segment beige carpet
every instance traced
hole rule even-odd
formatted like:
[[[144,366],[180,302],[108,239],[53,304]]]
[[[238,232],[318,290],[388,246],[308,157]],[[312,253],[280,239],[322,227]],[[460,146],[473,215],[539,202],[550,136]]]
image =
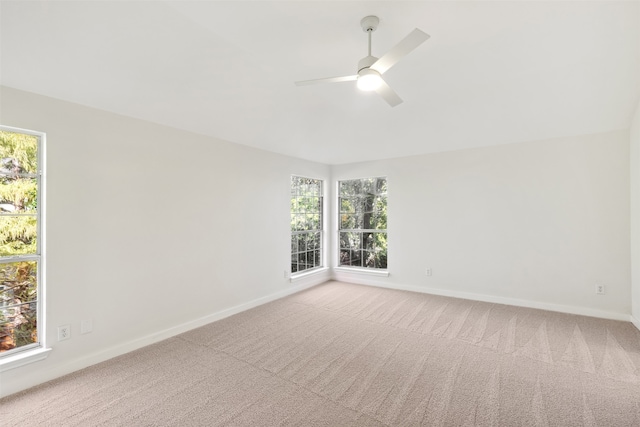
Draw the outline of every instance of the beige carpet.
[[[368,426],[640,426],[640,332],[628,323],[340,283],[330,282],[111,360],[0,401],[0,426],[269,426],[273,425]]]

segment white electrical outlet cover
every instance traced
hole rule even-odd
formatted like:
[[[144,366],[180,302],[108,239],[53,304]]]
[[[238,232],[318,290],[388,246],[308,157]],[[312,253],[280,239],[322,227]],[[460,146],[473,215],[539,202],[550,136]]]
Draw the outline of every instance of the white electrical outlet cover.
[[[58,327],[58,341],[68,340],[71,336],[71,330],[70,325],[64,325]]]

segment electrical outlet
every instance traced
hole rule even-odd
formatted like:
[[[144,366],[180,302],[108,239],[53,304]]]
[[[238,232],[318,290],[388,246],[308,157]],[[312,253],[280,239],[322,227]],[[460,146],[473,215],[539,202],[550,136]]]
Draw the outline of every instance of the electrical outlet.
[[[432,276],[432,268],[427,268],[425,273],[427,277],[428,276]]]
[[[68,340],[71,336],[71,330],[70,325],[64,325],[58,327],[58,341]]]
[[[596,294],[600,295],[604,295],[605,293],[605,285],[601,284],[596,284]]]
[[[86,334],[92,332],[93,327],[92,322],[92,320],[88,319],[90,320],[82,320],[81,323],[81,328],[80,333],[82,334]]]

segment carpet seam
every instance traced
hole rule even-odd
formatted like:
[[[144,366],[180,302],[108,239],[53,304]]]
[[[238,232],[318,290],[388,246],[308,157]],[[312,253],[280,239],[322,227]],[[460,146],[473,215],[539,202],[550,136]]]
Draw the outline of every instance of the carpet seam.
[[[334,403],[342,408],[370,418],[374,419],[387,427],[391,427],[391,425],[384,422],[376,417],[370,415],[356,409],[346,406],[341,403],[310,389],[303,385],[294,382],[262,367],[255,365],[232,354],[219,349],[212,348],[213,351],[226,355],[253,368],[261,370],[273,377],[286,382],[295,387],[301,388],[314,395],[326,401]]]

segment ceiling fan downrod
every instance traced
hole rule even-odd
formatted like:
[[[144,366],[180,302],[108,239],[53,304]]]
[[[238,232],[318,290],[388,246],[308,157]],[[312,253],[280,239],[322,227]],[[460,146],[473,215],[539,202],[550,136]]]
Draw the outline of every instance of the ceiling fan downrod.
[[[379,18],[375,16],[367,16],[362,19],[360,23],[363,30],[365,32],[368,34],[368,54],[366,58],[374,58],[376,59],[369,64],[364,67],[360,66],[358,72],[363,68],[367,67],[373,64],[378,58],[372,57],[372,33],[376,30],[379,23]],[[364,62],[364,57],[363,59],[361,62]]]

